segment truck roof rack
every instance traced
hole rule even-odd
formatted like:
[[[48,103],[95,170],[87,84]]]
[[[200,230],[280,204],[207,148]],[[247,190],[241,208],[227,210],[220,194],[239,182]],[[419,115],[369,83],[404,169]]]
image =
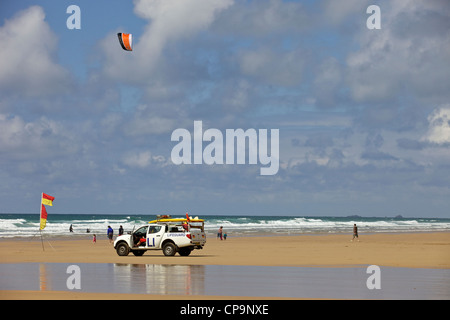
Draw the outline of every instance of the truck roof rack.
[[[164,222],[168,223],[173,222],[186,222],[184,223],[191,222],[204,222],[204,219],[192,218],[188,220],[189,219],[183,218],[162,218],[158,219],[158,216],[156,220],[149,221],[150,225],[152,223]]]

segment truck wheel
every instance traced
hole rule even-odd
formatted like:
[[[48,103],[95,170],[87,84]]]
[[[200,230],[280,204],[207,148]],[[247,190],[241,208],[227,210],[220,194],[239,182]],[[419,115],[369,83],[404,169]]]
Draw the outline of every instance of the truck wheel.
[[[129,247],[126,243],[122,242],[123,243],[119,243],[116,248],[116,251],[119,256],[127,256],[129,253]]]
[[[176,248],[174,244],[170,242],[164,244],[163,248],[163,252],[165,256],[174,256],[176,253]]]
[[[190,248],[186,248],[187,247],[183,248],[180,248],[179,252],[180,256],[189,256],[189,254],[190,254],[192,250]]]

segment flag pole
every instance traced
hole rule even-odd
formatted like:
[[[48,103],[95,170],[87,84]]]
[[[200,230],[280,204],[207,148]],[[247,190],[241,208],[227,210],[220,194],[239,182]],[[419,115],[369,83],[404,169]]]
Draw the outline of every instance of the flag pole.
[[[41,242],[43,251],[45,251],[44,247],[43,238],[42,232],[40,229]]]

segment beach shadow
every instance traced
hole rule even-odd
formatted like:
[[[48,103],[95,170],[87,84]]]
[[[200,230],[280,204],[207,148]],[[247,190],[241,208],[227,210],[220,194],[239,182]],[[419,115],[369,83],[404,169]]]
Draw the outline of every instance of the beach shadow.
[[[186,256],[181,256],[177,254],[174,256],[173,257],[155,254],[145,254],[141,257],[155,257],[168,259],[175,258],[181,259],[198,258],[208,258],[217,257],[217,255],[202,254],[198,254]],[[138,258],[140,257],[135,257]],[[133,255],[132,257],[134,257]]]
[[[148,257],[166,259],[169,261],[173,258],[183,259],[196,258],[211,258],[218,257],[218,255],[206,254],[192,254],[188,256],[181,256],[178,254],[172,257],[170,256],[165,256],[160,252],[147,252],[140,256],[136,256],[132,254],[130,254],[126,256],[121,256],[120,259],[132,259],[136,258],[136,259]]]

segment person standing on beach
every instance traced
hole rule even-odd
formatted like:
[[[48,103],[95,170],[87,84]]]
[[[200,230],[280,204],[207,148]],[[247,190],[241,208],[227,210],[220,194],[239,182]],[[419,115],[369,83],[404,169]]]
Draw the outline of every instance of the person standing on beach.
[[[217,238],[220,238],[220,240],[223,240],[223,226],[220,226],[220,227],[218,231]]]
[[[356,224],[354,224],[353,229],[353,237],[351,241],[353,241],[355,238],[355,236],[358,240],[359,242],[358,231]]]
[[[111,226],[108,226],[107,233],[108,238],[110,241],[111,244],[113,240],[113,228],[112,230]]]
[[[123,235],[124,230],[122,226],[123,225],[120,225],[119,229],[118,233],[119,231],[119,236]]]
[[[93,237],[93,243],[96,244],[96,234],[94,234]]]

